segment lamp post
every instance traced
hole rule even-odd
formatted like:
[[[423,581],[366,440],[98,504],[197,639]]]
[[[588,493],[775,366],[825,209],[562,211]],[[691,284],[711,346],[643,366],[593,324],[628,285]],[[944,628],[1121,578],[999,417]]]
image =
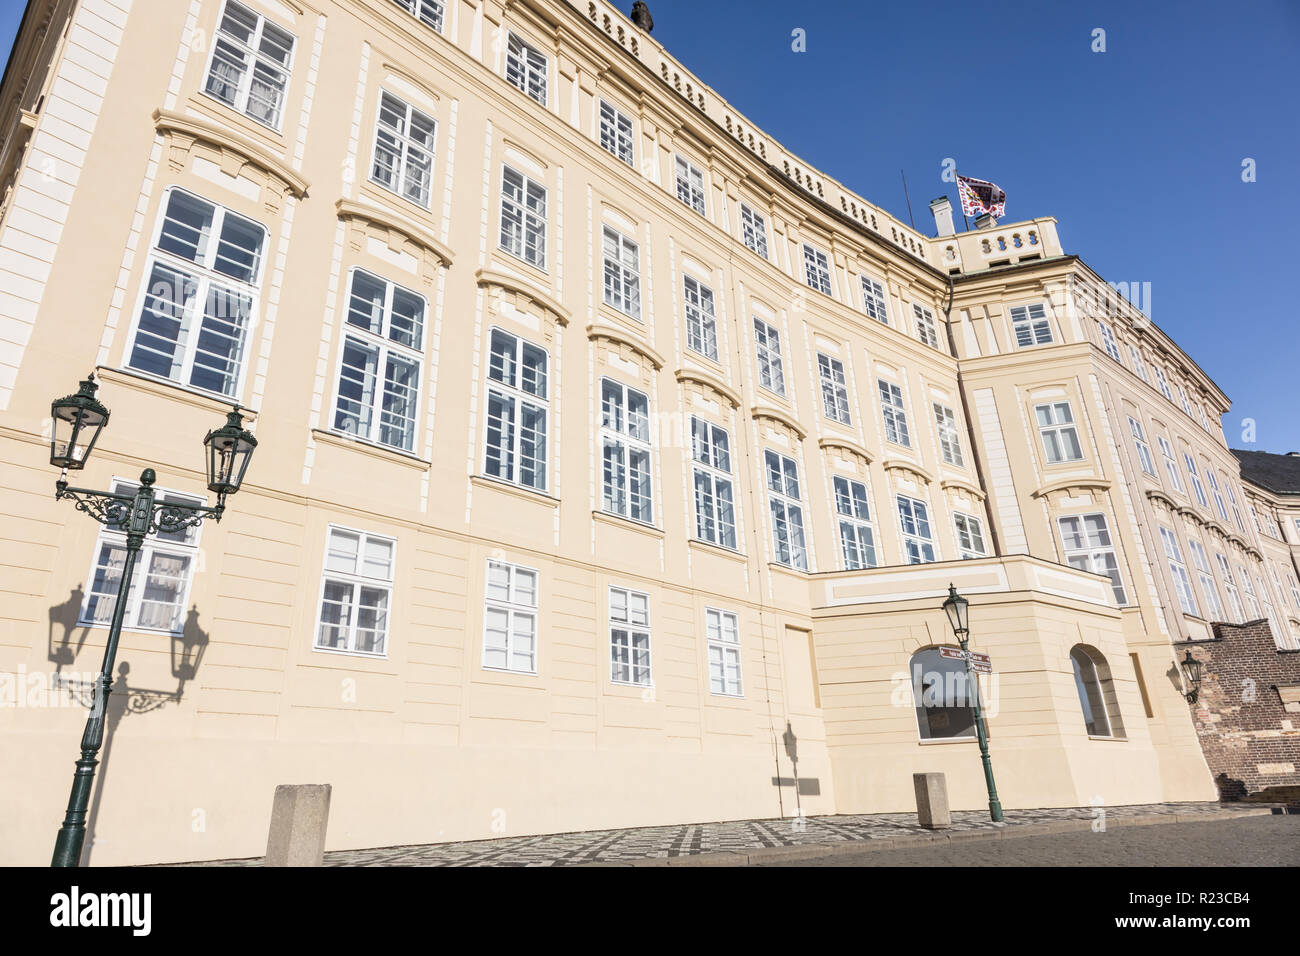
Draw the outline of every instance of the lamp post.
[[[992,822],[1003,823],[1003,811],[997,794],[988,746],[986,726],[980,702],[977,676],[973,671],[968,644],[969,632],[969,602],[957,593],[954,586],[950,584],[949,595],[943,605],[954,633],[960,644],[965,663],[969,691],[972,699],[978,740],[989,800],[989,806]]]
[[[53,402],[50,463],[62,471],[56,485],[56,499],[66,498],[101,524],[126,534],[126,551],[102,665],[81,744],[66,815],[56,839],[52,867],[78,867],[85,835],[87,812],[100,750],[104,741],[106,713],[112,674],[135,564],[146,537],[159,531],[170,533],[200,524],[207,517],[220,521],[227,496],[238,491],[257,443],[255,437],[243,428],[238,405],[228,415],[226,424],[209,432],[203,443],[206,449],[208,489],[217,495],[216,507],[194,506],[158,500],[153,486],[157,476],[152,468],[143,469],[136,494],[130,495],[68,487],[67,471],[83,469],[111,413],[94,397],[98,387],[92,375],[80,383],[79,392]]]

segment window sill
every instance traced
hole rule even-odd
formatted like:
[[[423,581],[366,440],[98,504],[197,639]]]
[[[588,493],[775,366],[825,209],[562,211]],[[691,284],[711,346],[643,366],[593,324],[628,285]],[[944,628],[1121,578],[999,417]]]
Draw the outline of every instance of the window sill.
[[[95,371],[100,380],[131,387],[135,387],[160,397],[175,399],[207,411],[222,415],[226,415],[237,402],[236,398],[222,396],[133,369],[97,366]],[[259,412],[240,405],[240,411],[246,420],[256,418]]]
[[[122,633],[135,633],[154,636],[180,637],[183,633],[183,628],[169,629],[141,626],[123,622],[121,629]],[[111,629],[111,622],[95,622],[78,620],[73,629],[91,629],[107,631]]]
[[[550,291],[551,285],[551,276],[546,268],[517,255],[502,247],[498,246],[495,251],[501,256],[506,257],[510,263],[522,265],[545,280],[545,287]]]
[[[334,648],[322,647],[313,644],[312,647],[313,652],[329,655],[380,661],[388,661],[388,652],[380,653],[366,652],[351,650]]]
[[[1128,738],[1124,737],[1108,736],[1102,736],[1089,734],[1087,739],[1094,741],[1124,743],[1128,743]]]
[[[538,685],[539,671],[523,671],[482,665],[478,673],[471,678],[472,682],[500,687],[507,687],[542,690]]]
[[[664,536],[664,531],[657,527],[632,518],[604,511],[597,510],[592,512],[593,520],[615,527],[623,528],[662,540]]]
[[[940,745],[969,744],[978,744],[978,736],[969,736],[966,737],[919,739],[918,744],[923,746]]]
[[[368,178],[362,182],[360,191],[363,196],[379,203],[385,208],[401,214],[409,215],[415,209],[428,216],[433,216],[432,203],[432,192],[430,196],[430,206],[425,206],[375,180]]]
[[[542,491],[530,489],[494,478],[478,475],[472,475],[470,479],[472,486],[502,492],[534,503],[556,509],[560,506],[560,500]]]
[[[190,104],[200,111],[210,121],[232,127],[250,139],[269,149],[277,151],[282,154],[287,147],[287,139],[283,129],[278,129],[254,119],[200,88],[190,100]],[[287,112],[281,117],[282,125],[287,117]],[[205,74],[203,81],[205,87],[207,78]]]
[[[780,572],[793,577],[806,579],[812,573],[811,571],[792,567],[775,561],[768,561],[768,569],[774,572]]]
[[[404,452],[361,438],[321,429],[312,429],[311,434],[314,440],[340,448],[356,451],[386,460],[419,471],[429,471],[432,463],[411,453]]]
[[[698,538],[690,538],[687,543],[689,548],[693,551],[698,551],[703,554],[720,557],[743,564],[748,564],[748,559],[745,554],[736,550]]]
[[[602,300],[598,313],[601,318],[614,320],[619,326],[626,327],[626,331],[632,331],[640,335],[647,335],[648,327],[643,317],[635,317]]]

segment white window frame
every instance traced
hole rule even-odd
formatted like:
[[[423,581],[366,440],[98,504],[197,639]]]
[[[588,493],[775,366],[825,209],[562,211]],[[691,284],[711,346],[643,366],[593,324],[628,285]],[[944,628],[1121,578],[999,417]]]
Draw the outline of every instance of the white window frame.
[[[1109,325],[1103,321],[1099,321],[1099,325],[1102,343],[1105,351],[1113,360],[1122,364],[1121,354],[1115,337],[1113,331]]]
[[[906,406],[901,387],[883,378],[878,380],[878,391],[880,398],[883,431],[883,435],[886,441],[903,447],[911,448],[910,433],[908,426]]]
[[[781,397],[786,395],[782,354],[780,343],[780,331],[773,325],[756,315],[753,318],[755,334],[756,359],[760,386]]]
[[[1206,549],[1199,540],[1189,535],[1188,545],[1197,574],[1200,586],[1207,603],[1207,621],[1225,620],[1224,606],[1220,597]]]
[[[1168,476],[1173,490],[1185,496],[1186,492],[1179,471],[1173,447],[1168,438],[1157,434],[1157,442],[1160,447]]]
[[[1035,421],[1039,431],[1046,464],[1052,465],[1084,460],[1085,456],[1070,401],[1057,401],[1034,405]],[[1048,421],[1043,420],[1045,411]],[[1069,435],[1073,444],[1066,440]]]
[[[599,438],[602,498],[602,511],[648,525],[654,525],[654,495],[653,491],[654,459],[651,430],[650,396],[611,377],[602,377],[600,381],[601,411]],[[644,407],[644,415],[633,412],[635,403]],[[637,461],[643,461],[644,467],[636,467]]]
[[[827,419],[851,427],[852,421],[847,386],[847,382],[843,362],[824,353],[817,352],[818,369],[824,415]]]
[[[1064,556],[1068,565],[1110,578],[1117,606],[1122,607],[1128,606],[1127,591],[1107,516],[1100,512],[1084,512],[1058,516],[1057,523]],[[1071,537],[1083,541],[1083,547],[1071,547],[1070,542]],[[1095,534],[1088,531],[1089,519],[1094,519]],[[1067,531],[1067,524],[1077,521],[1077,530]]]
[[[825,252],[808,243],[803,243],[803,254],[805,281],[808,286],[828,296],[832,296],[832,286],[829,260]]]
[[[1175,532],[1163,525],[1158,525],[1163,548],[1183,613],[1196,617],[1200,616],[1191,583]]]
[[[1229,599],[1229,603],[1235,615],[1232,623],[1243,623],[1246,619],[1244,606],[1228,558],[1221,552],[1216,551],[1215,556],[1219,567],[1220,575]]]
[[[1141,423],[1130,416],[1128,418],[1131,435],[1138,455],[1140,467],[1142,472],[1154,478],[1158,477],[1151,451],[1145,437]]]
[[[769,259],[767,241],[766,222],[765,217],[748,204],[742,201],[740,205],[741,237],[746,247],[764,259]]]
[[[646,687],[653,686],[651,613],[648,593],[610,585],[607,592],[608,609],[607,618],[610,641],[610,681],[615,684]],[[638,663],[637,637],[643,637],[644,664]],[[644,607],[644,621],[639,621],[633,609],[638,600]],[[624,618],[616,617],[616,595],[621,595]],[[620,643],[615,636],[620,631],[627,633],[622,645],[627,651],[620,657]]]
[[[437,119],[390,92],[381,88],[376,119],[369,181],[425,210],[431,209],[432,188],[436,151]],[[391,183],[381,177],[379,163],[381,149],[393,157]],[[425,159],[426,178],[423,183],[411,175],[412,170],[420,167],[414,160],[417,156]],[[411,131],[418,125],[428,129],[427,142],[418,141]],[[400,113],[400,126],[385,120],[386,111],[390,113]],[[418,190],[413,193],[411,188],[414,183]]]
[[[674,179],[677,198],[684,204],[702,216],[707,217],[706,187],[703,170],[681,154],[674,154]]]
[[[1206,473],[1206,477],[1210,485],[1212,495],[1214,499],[1216,509],[1221,519],[1225,521],[1229,520],[1227,510],[1219,484],[1214,474],[1213,467],[1207,467]],[[1300,524],[1296,529],[1300,534]]]
[[[743,698],[743,672],[738,617],[736,613],[706,606],[706,641],[711,695]]]
[[[964,458],[959,430],[953,409],[936,401],[931,403],[935,418],[937,436],[939,441],[942,460],[947,464],[957,467],[964,467]]]
[[[1049,318],[1044,303],[1032,303],[1011,307],[1009,311],[1012,324],[1012,332],[1018,348],[1028,348],[1044,345],[1053,344],[1054,339]]]
[[[507,164],[502,164],[499,248],[513,257],[545,272],[547,262],[547,223],[549,199],[547,187],[543,184]],[[511,181],[511,175],[518,178],[518,184]],[[518,196],[512,195],[510,190],[517,190]]]
[[[797,462],[792,458],[772,449],[764,449],[764,470],[772,528],[773,561],[779,565],[807,572],[810,567]]]
[[[731,444],[728,429],[693,414],[691,422],[692,460],[692,484],[696,521],[696,539],[734,551],[738,550],[735,483],[731,469]]]
[[[485,364],[483,473],[485,477],[537,492],[547,493],[549,488],[551,370],[548,350],[506,329],[494,326],[489,328],[487,338],[488,360]],[[536,475],[541,479],[539,484],[531,484],[524,482],[522,462],[523,431],[520,412],[525,405],[539,416],[544,430],[540,432],[544,454],[534,459]],[[506,474],[491,474],[487,455],[493,450],[488,438],[492,429],[491,402],[494,395],[511,408],[509,447],[498,446],[498,450],[508,454],[501,461]],[[514,374],[510,382],[492,378],[492,342],[497,333],[514,341],[511,363]],[[523,360],[525,347],[533,349],[543,358],[541,395],[535,394],[524,387]]]
[[[917,303],[912,303],[916,331],[918,340],[932,348],[939,349],[939,343],[934,316],[931,310]]]
[[[540,570],[494,558],[488,558],[486,564],[481,665],[484,670],[535,675],[539,673]],[[490,643],[492,631],[491,618],[493,612],[505,616],[504,641],[499,651],[504,657],[504,663],[489,663],[489,653],[499,649]],[[529,621],[531,650],[525,654],[517,649],[516,642],[520,634],[519,621]],[[503,570],[506,576],[504,596],[493,596],[493,569]],[[520,585],[520,579],[532,578],[531,590]],[[519,666],[516,658],[527,658],[528,666]]]
[[[864,310],[868,316],[885,325],[889,325],[888,300],[883,283],[879,280],[863,273],[860,277],[860,284],[863,296]]]
[[[641,318],[640,263],[639,245],[609,225],[603,224],[602,229],[603,298],[605,304],[639,322]]]
[[[548,106],[548,82],[549,60],[545,54],[513,31],[508,31],[508,36],[505,54],[505,67],[504,74],[507,82],[544,107]]]
[[[315,626],[313,632],[313,649],[320,652],[377,658],[387,658],[392,636],[393,601],[397,563],[397,540],[393,538],[331,523],[327,527]],[[338,571],[328,567],[333,540],[335,533],[357,537],[357,568],[364,568],[366,547],[372,539],[389,545],[389,570],[387,579],[368,575],[359,570],[351,572]],[[322,644],[327,587],[331,582],[351,586],[346,646],[336,647]],[[357,647],[357,634],[362,588],[384,592],[382,651],[364,650]]]
[[[443,31],[445,19],[445,5],[444,0],[394,0],[397,4],[423,23],[441,34]]]
[[[1195,497],[1199,505],[1203,508],[1209,509],[1209,504],[1192,453],[1184,452],[1184,461]]]
[[[1138,348],[1130,342],[1127,347],[1128,347],[1134,370],[1144,382],[1149,384],[1149,379],[1147,370]]]
[[[987,557],[987,552],[982,529],[982,521],[976,516],[961,512],[954,512],[954,523],[960,558],[969,559]]]
[[[214,29],[211,53],[205,70],[202,91],[204,95],[264,126],[278,132],[282,129],[285,105],[292,74],[296,49],[296,36],[289,30],[238,0],[225,0]],[[223,43],[242,59],[242,70],[231,101],[210,89]],[[259,115],[253,106],[253,78],[260,71],[264,81],[269,72],[279,75],[279,84],[265,83],[266,87],[277,90],[273,119],[268,119],[266,112]],[[256,21],[248,42],[241,40],[223,29],[230,8],[235,8]],[[264,40],[283,47],[281,40],[287,39],[286,57],[283,63],[265,53]],[[229,80],[221,79],[218,83],[225,85]]]
[[[1172,393],[1167,380],[1165,372],[1161,366],[1152,364],[1154,369],[1159,389],[1166,399],[1172,403],[1174,401]]]
[[[896,493],[896,511],[898,515],[900,532],[902,537],[903,555],[908,565],[915,564],[933,563],[939,560],[939,553],[937,543],[934,538],[933,527],[928,503],[920,499]]]
[[[832,478],[832,488],[836,511],[836,520],[840,534],[842,567],[846,570],[856,570],[878,566],[878,558],[871,515],[869,494],[865,482],[835,474]]]
[[[691,275],[683,274],[683,300],[686,319],[687,341],[688,348],[714,362],[718,361],[717,327],[714,294],[712,289]]]
[[[601,146],[618,159],[630,166],[635,166],[635,128],[631,117],[608,100],[600,97],[598,109],[598,138]]]

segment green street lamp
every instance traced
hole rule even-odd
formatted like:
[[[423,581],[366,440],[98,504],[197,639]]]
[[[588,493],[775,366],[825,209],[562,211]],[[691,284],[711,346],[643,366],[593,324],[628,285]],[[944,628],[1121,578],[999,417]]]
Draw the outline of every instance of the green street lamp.
[[[987,730],[980,702],[977,676],[973,671],[968,643],[969,635],[969,602],[957,593],[954,586],[950,584],[949,595],[943,605],[952,629],[960,644],[965,662],[969,691],[972,699],[978,740],[989,800],[990,815],[993,822],[1000,823],[1004,820],[1003,811],[997,794],[988,746]]]
[[[53,423],[50,462],[62,472],[56,483],[56,499],[70,498],[76,507],[103,525],[126,535],[126,551],[101,669],[83,736],[65,819],[57,835],[51,866],[78,867],[85,836],[86,819],[99,753],[104,741],[108,697],[111,691],[112,674],[136,561],[146,537],[157,532],[172,533],[201,524],[208,516],[219,522],[225,509],[226,497],[239,491],[257,441],[243,426],[238,406],[228,414],[226,424],[209,432],[205,439],[208,489],[218,496],[214,508],[158,500],[153,486],[157,476],[152,468],[143,469],[138,490],[132,495],[68,487],[67,472],[83,468],[109,418],[109,410],[94,398],[97,387],[92,376],[82,382],[77,393],[51,403]],[[197,657],[186,656],[189,667],[197,667]]]

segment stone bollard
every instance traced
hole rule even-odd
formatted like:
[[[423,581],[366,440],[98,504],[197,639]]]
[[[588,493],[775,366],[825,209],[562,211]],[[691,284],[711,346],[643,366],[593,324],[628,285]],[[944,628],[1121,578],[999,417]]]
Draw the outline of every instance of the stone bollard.
[[[280,785],[276,787],[264,866],[322,866],[331,791],[331,785]]]
[[[934,829],[950,827],[952,822],[946,790],[945,774],[941,773],[914,773],[913,777],[919,823],[921,827]]]

